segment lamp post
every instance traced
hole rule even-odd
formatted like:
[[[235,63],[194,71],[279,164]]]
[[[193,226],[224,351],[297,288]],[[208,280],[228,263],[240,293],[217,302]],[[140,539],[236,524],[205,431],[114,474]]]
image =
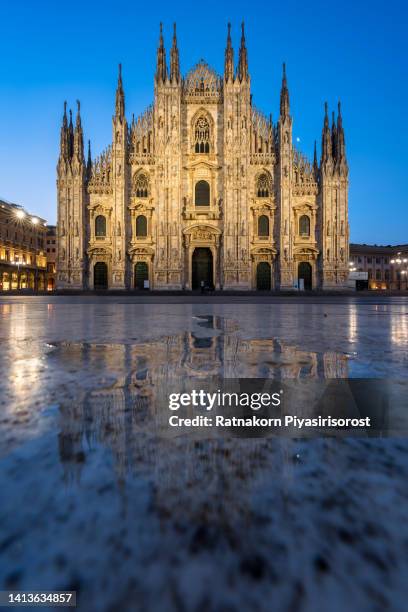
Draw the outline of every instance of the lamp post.
[[[398,290],[401,290],[401,277],[405,278],[405,288],[407,288],[408,266],[408,258],[404,257],[401,257],[401,252],[397,252],[397,258],[391,259],[390,263],[395,267],[398,277],[397,279],[398,283]]]

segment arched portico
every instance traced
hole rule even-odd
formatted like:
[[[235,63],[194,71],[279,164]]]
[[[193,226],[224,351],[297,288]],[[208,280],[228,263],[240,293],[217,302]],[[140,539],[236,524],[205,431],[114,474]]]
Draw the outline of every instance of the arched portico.
[[[196,224],[187,228],[183,231],[184,239],[185,261],[185,272],[184,285],[186,289],[193,289],[193,256],[196,249],[208,249],[212,256],[207,258],[207,262],[212,260],[212,280],[213,284],[216,289],[220,289],[220,276],[219,253],[221,231],[216,227],[206,224]]]
[[[153,263],[154,255],[154,249],[148,245],[143,247],[131,247],[128,252],[131,262],[130,289],[153,289],[154,287]],[[148,281],[147,285],[144,281]]]
[[[313,247],[308,247],[297,247],[294,251],[294,278],[296,279],[299,287],[299,279],[303,278],[304,289],[307,290],[315,289],[318,287],[317,266],[317,259],[319,252],[317,248]]]
[[[252,268],[252,290],[273,290],[275,287],[275,276],[274,272],[275,264],[276,249],[272,247],[258,247],[251,252]]]
[[[92,247],[88,250],[89,262],[89,281],[90,289],[110,289],[112,284],[112,255],[109,247]]]

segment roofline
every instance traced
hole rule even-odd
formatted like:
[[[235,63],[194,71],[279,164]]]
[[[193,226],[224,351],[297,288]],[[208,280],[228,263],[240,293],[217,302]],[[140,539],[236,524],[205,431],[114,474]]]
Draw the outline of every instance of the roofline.
[[[399,251],[408,251],[408,244],[390,245],[371,245],[367,244],[349,243],[349,249],[350,253],[357,253],[362,252],[377,253],[384,253],[393,254]]]

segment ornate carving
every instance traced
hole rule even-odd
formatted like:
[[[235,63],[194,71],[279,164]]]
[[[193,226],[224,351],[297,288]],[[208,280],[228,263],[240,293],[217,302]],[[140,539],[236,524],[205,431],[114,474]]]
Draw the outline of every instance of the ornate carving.
[[[148,176],[144,172],[140,171],[135,174],[133,180],[133,194],[138,198],[147,198],[150,193],[150,188]]]
[[[183,81],[183,94],[185,100],[201,98],[208,101],[213,100],[218,101],[222,96],[222,78],[202,59],[197,65],[192,68]]]

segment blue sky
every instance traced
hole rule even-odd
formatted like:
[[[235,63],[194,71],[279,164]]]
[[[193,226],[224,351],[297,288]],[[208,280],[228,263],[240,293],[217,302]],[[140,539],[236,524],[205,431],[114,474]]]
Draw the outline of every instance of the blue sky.
[[[245,19],[254,104],[277,120],[282,61],[286,60],[295,138],[300,138],[299,148],[311,156],[315,137],[320,144],[324,100],[333,109],[341,97],[350,171],[350,209],[351,241],[389,244],[408,242],[408,202],[406,182],[408,115],[408,69],[406,35],[408,10],[402,1],[306,2],[240,2],[173,3],[157,1],[149,3],[98,1],[60,3],[40,1],[1,3],[0,20],[2,24],[0,78],[0,196],[22,204],[51,223],[56,221],[55,167],[58,155],[60,123],[64,99],[74,108],[76,99],[80,98],[85,137],[91,139],[94,154],[98,153],[111,141],[111,126],[118,62],[122,62],[128,118],[143,111],[153,98],[153,80],[159,24],[163,20],[167,51],[171,45],[172,22],[176,21],[183,74],[201,57],[222,73],[227,22],[231,20],[234,51],[238,51],[240,22]]]

